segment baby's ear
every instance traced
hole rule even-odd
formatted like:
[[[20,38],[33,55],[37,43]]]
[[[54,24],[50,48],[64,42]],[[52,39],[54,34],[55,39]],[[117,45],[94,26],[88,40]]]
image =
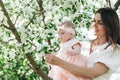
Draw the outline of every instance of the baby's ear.
[[[72,33],[69,34],[74,35]]]
[[[75,36],[75,35],[71,33],[70,34],[70,35],[73,39]]]

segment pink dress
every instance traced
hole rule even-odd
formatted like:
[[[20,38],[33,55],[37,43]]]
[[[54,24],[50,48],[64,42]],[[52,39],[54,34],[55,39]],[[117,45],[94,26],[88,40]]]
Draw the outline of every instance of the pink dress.
[[[86,60],[85,56],[84,56],[80,54],[68,56],[66,53],[67,50],[73,48],[71,47],[77,43],[79,43],[79,41],[75,39],[72,39],[64,43],[61,43],[60,46],[60,50],[59,50],[57,55],[56,56],[62,59],[63,60],[64,60],[73,64],[75,64],[79,66],[86,66]],[[67,71],[57,66],[55,66],[51,65],[51,70],[49,72],[48,76],[52,78],[54,80],[85,80],[83,78],[79,77],[78,77]]]

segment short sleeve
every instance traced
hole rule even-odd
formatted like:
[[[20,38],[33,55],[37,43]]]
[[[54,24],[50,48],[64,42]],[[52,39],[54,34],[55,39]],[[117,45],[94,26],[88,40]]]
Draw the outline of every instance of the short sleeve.
[[[100,54],[100,58],[96,59],[95,63],[99,62],[103,63],[108,67],[113,70],[117,70],[120,66],[120,46],[117,47],[113,49],[112,50],[110,46],[109,49],[110,50],[106,50],[102,51],[101,55],[102,54],[101,56]]]
[[[74,51],[76,53],[80,53],[81,49],[80,45],[74,45],[72,49],[72,51]]]

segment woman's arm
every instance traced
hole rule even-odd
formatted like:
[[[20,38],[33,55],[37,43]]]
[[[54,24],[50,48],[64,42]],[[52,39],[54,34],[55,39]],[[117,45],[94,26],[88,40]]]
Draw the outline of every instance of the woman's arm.
[[[107,72],[109,68],[104,64],[99,62],[95,64],[93,68],[90,68],[79,66],[72,64],[60,59],[61,58],[56,57],[52,55],[48,54],[47,56],[46,54],[46,58],[47,62],[53,65],[55,65],[65,69],[66,70],[72,73],[77,76],[79,76],[85,78],[92,79],[101,75]]]
[[[54,55],[57,55],[59,53],[56,52],[54,52],[50,54]]]

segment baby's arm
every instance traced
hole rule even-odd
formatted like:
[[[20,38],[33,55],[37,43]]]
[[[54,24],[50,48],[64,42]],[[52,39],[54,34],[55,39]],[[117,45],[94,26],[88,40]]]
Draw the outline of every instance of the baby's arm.
[[[69,55],[73,55],[80,54],[81,48],[81,47],[80,43],[76,43],[76,44],[72,46],[72,48],[67,51],[68,56]]]
[[[72,46],[73,51],[74,53],[72,54],[80,54],[81,48],[81,47],[80,43],[76,43],[76,44]]]

